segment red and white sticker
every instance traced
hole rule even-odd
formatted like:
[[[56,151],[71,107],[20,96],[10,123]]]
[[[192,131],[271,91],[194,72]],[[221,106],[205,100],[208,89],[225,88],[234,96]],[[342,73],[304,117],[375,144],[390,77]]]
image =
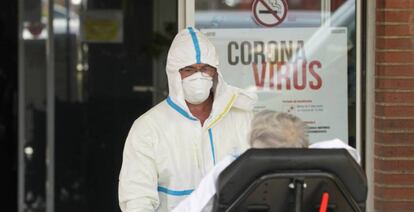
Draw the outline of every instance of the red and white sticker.
[[[276,26],[283,22],[287,14],[288,8],[286,1],[287,0],[254,0],[252,6],[253,20],[260,25],[267,27],[271,27]]]

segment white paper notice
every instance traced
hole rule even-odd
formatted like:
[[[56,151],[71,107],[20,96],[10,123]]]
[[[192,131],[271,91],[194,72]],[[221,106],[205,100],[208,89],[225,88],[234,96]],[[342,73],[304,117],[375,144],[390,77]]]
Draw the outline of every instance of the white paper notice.
[[[311,143],[328,139],[338,138],[345,142],[348,142],[347,85],[347,28],[295,28],[273,29],[206,29],[202,30],[216,46],[220,56],[220,69],[226,81],[232,85],[257,91],[259,101],[256,107],[257,111],[267,109],[287,112],[297,115],[309,125],[309,136]]]

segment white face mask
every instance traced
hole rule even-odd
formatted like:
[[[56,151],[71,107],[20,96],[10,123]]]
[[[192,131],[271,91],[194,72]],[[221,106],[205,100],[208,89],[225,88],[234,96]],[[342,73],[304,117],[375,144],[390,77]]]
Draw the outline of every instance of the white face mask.
[[[199,104],[205,101],[208,97],[210,93],[213,83],[212,77],[208,76],[204,76],[199,72],[197,72],[187,77],[182,80],[182,84],[184,93],[184,97],[186,101],[192,104]]]

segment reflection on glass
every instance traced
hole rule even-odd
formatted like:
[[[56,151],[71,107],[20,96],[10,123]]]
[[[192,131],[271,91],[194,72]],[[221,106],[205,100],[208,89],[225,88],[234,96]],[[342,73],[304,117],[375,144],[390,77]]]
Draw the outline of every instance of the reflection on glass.
[[[277,31],[279,29],[293,29],[292,33],[300,33],[302,28],[302,34],[310,28],[314,29],[314,33],[307,43],[307,50],[306,55],[311,55],[315,52],[328,47],[325,42],[333,27],[342,27],[346,27],[346,42],[345,46],[347,49],[346,67],[347,71],[347,89],[348,98],[346,98],[348,115],[348,140],[351,145],[355,146],[356,87],[356,64],[355,9],[355,0],[273,0],[195,0],[195,26],[199,29],[204,30],[208,36],[217,38],[214,30],[223,29],[234,29],[234,35],[225,35],[226,37],[232,37],[236,42],[245,36],[249,37],[249,32],[241,29],[252,29],[250,38],[254,37],[258,42],[262,41],[266,41],[262,48],[271,49],[266,43],[269,39],[266,35],[262,35],[263,39],[260,39],[260,35],[254,34],[253,30],[264,29]],[[260,48],[253,48],[252,46],[251,50],[245,50],[245,54],[254,56],[261,52]],[[235,56],[226,54],[231,50],[224,47],[220,53],[230,58]],[[272,58],[275,57],[271,52],[264,57]],[[254,80],[252,85],[244,85],[255,90]],[[332,33],[343,33],[343,29],[336,32],[332,30]],[[238,51],[243,50],[241,46],[238,46]],[[239,53],[231,51],[231,55]],[[236,33],[247,33],[240,35]],[[334,55],[332,55],[332,62],[334,59]],[[247,76],[240,76],[241,79]],[[275,40],[278,40],[276,35]]]
[[[123,145],[130,126],[137,117],[146,111],[156,102],[163,100],[168,93],[165,72],[165,60],[170,43],[177,30],[176,10],[170,10],[177,7],[177,1],[114,1],[70,0],[19,0],[23,6],[21,23],[22,31],[20,43],[25,49],[21,66],[24,70],[25,105],[24,120],[25,138],[21,139],[23,148],[19,150],[23,163],[18,166],[24,170],[20,176],[19,185],[23,192],[19,192],[22,212],[44,212],[48,208],[54,205],[54,211],[65,212],[88,212],[92,211],[109,212],[119,211],[117,200],[117,186],[119,170],[121,165]],[[106,38],[97,42],[83,39],[81,27],[85,19],[85,14],[104,14],[99,23],[91,21],[89,26],[97,37]],[[53,35],[49,34],[47,27],[48,13],[48,2],[53,2]],[[54,145],[54,161],[46,161],[46,151],[52,141]],[[53,82],[46,76],[49,58],[54,58],[52,71],[54,76]],[[51,189],[46,173],[54,173],[54,187]],[[111,32],[117,32],[117,40],[110,42]],[[106,25],[105,18],[114,16],[118,18],[109,20],[112,24]],[[54,45],[53,50],[47,54],[46,46]],[[54,120],[47,122],[50,114],[54,114]],[[48,97],[55,101],[53,109],[50,103]],[[46,137],[53,131],[54,138]],[[51,98],[45,94],[55,93]]]
[[[216,0],[211,1],[205,0],[195,0],[195,26],[200,29],[204,28],[261,28],[262,26],[255,21],[253,10],[255,10],[253,6],[255,2],[254,0],[224,0],[226,1]],[[288,12],[283,22],[278,25],[278,27],[317,27],[321,25],[321,7],[320,0],[309,1],[307,0],[289,0],[286,5]],[[270,5],[274,4],[274,8],[284,8],[282,0],[263,0]],[[283,15],[277,12],[283,12],[275,9],[275,13],[281,16]],[[263,12],[268,12],[264,10]]]

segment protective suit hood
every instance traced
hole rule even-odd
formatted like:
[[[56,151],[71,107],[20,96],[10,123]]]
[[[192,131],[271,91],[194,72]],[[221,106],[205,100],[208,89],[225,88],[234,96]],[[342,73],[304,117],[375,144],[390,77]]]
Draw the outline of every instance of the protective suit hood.
[[[169,97],[172,101],[189,114],[191,114],[185,102],[183,93],[182,82],[179,71],[181,68],[195,64],[203,63],[215,67],[217,70],[217,77],[214,81],[213,88],[214,98],[213,109],[211,115],[215,116],[223,113],[226,108],[235,107],[244,110],[251,110],[257,99],[256,93],[246,91],[238,88],[227,85],[222,76],[219,66],[219,59],[214,45],[210,42],[206,36],[199,31],[191,27],[190,27],[181,31],[175,36],[168,53],[166,69],[169,87]]]

